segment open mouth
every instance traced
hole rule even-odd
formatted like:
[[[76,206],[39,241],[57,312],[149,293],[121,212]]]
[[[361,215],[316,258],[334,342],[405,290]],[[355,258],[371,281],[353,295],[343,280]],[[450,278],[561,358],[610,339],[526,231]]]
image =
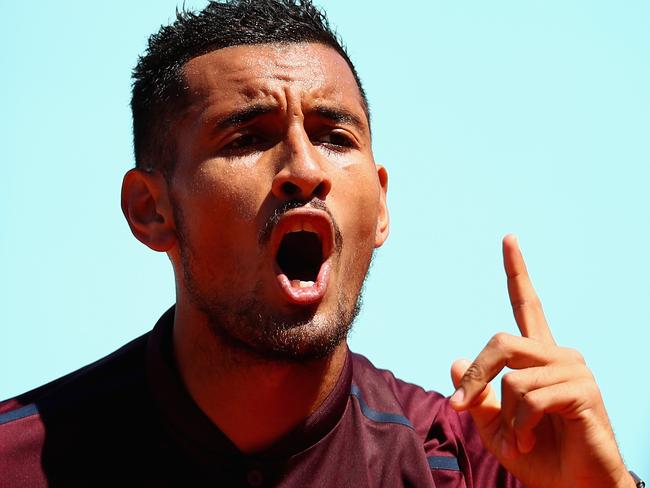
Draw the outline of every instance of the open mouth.
[[[285,234],[281,240],[276,259],[277,264],[292,284],[297,280],[300,287],[312,286],[317,279],[323,260],[323,252],[322,243],[319,235],[315,232],[303,230]]]
[[[329,259],[333,246],[333,226],[330,220],[324,212],[310,209],[302,209],[288,212],[278,223],[274,232],[276,273],[280,286],[289,300],[297,304],[312,304],[323,298],[329,279]]]

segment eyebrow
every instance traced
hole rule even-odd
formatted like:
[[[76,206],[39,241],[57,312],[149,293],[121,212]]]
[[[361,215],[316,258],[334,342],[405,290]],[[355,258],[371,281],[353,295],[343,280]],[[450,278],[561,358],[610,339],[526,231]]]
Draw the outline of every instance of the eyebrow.
[[[340,124],[345,124],[354,126],[358,130],[365,132],[366,130],[366,126],[360,117],[353,113],[345,109],[323,106],[316,106],[311,110],[319,116]]]
[[[218,119],[214,125],[217,130],[223,130],[241,125],[250,121],[258,117],[272,112],[277,110],[277,106],[269,104],[255,104],[228,114],[223,117]]]
[[[244,124],[253,120],[258,117],[262,116],[275,111],[278,109],[277,105],[271,104],[255,104],[225,115],[219,119],[214,123],[214,128],[219,131],[224,130]],[[310,112],[314,113],[318,116],[340,124],[346,124],[351,125],[361,131],[365,131],[366,127],[361,118],[355,114],[345,109],[319,105],[312,108]]]

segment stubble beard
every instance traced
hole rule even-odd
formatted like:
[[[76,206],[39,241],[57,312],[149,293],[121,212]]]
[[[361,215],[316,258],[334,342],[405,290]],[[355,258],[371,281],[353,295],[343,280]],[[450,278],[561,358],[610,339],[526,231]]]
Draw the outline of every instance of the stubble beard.
[[[315,309],[299,310],[289,316],[273,314],[257,297],[263,296],[261,282],[257,284],[254,291],[248,295],[224,300],[219,296],[204,289],[196,278],[197,262],[183,222],[182,212],[174,204],[180,255],[185,287],[191,301],[205,315],[210,330],[223,345],[264,361],[285,362],[305,362],[326,358],[346,339],[361,308],[363,289],[374,252],[370,253],[358,275],[353,277],[359,283],[357,292],[345,293],[341,286],[337,292],[336,308],[329,314],[318,313]]]

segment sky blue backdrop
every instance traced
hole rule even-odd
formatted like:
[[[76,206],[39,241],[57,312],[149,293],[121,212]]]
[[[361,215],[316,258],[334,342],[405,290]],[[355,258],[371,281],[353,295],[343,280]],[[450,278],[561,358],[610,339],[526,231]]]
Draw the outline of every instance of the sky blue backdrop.
[[[352,347],[405,379],[451,394],[448,367],[457,356],[473,357],[496,330],[516,331],[509,309],[500,259],[500,239],[506,232],[517,232],[558,342],[582,350],[597,377],[626,460],[632,468],[650,477],[650,389],[647,381],[650,278],[649,166],[650,162],[650,2],[553,0],[389,2],[322,0],[344,38],[367,89],[374,116],[374,148],[377,161],[389,167],[392,236],[378,254],[366,289],[365,306],[351,338]],[[173,16],[176,0],[21,2],[3,0],[0,61],[2,177],[0,181],[1,322],[0,329],[0,398],[14,395],[89,363],[148,330],[173,300],[173,278],[167,259],[148,250],[131,236],[118,207],[122,174],[132,165],[129,102],[130,72],[150,33]]]

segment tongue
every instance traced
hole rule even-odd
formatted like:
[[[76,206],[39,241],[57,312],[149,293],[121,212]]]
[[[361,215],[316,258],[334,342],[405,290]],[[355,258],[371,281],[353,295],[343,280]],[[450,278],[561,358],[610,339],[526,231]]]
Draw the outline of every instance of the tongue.
[[[278,283],[286,298],[292,303],[296,305],[315,305],[323,299],[329,283],[330,267],[330,262],[325,262],[321,267],[317,277],[315,281],[294,279],[289,279],[285,273],[279,272],[277,276]]]

